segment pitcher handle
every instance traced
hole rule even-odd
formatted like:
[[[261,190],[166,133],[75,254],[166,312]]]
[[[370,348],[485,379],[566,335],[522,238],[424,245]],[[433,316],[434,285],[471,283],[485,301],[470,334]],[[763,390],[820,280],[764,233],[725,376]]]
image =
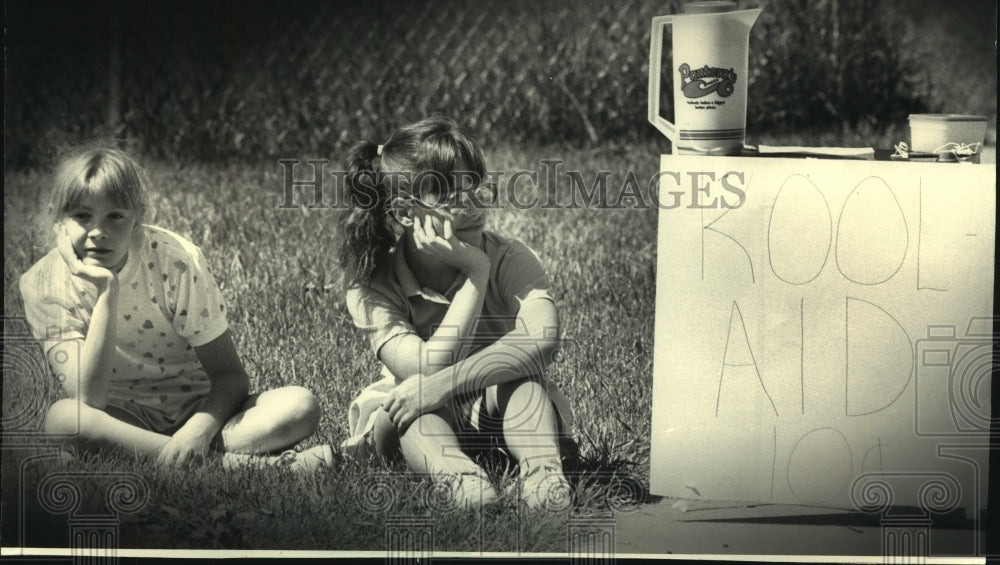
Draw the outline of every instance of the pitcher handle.
[[[673,16],[658,16],[653,18],[650,39],[649,80],[648,89],[648,121],[669,139],[672,145],[676,145],[676,126],[661,116],[660,111],[661,67],[663,31],[664,25],[672,25]]]

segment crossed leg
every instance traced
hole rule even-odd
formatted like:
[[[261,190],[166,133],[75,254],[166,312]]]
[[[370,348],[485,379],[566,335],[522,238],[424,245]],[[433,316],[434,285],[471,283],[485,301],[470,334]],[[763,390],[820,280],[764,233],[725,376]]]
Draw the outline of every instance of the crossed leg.
[[[289,447],[310,436],[317,428],[320,417],[319,403],[311,392],[301,387],[289,386],[250,395],[236,414],[227,421],[212,442],[212,450],[235,463],[240,459],[239,455],[267,453]],[[58,442],[88,450],[111,448],[146,457],[155,457],[169,440],[171,436],[147,429],[136,417],[119,408],[108,406],[103,410],[94,408],[76,399],[62,399],[53,404],[46,417],[45,430]]]
[[[560,465],[558,434],[559,430],[558,415],[543,385],[536,379],[525,379],[486,388],[484,432],[500,431],[511,456],[523,466],[528,467],[538,464]],[[376,453],[383,458],[391,459],[401,453],[409,468],[418,473],[463,473],[481,470],[472,459],[460,450],[461,441],[454,430],[462,429],[455,420],[454,411],[448,407],[421,416],[399,437],[387,413],[381,410],[376,418],[374,433]]]

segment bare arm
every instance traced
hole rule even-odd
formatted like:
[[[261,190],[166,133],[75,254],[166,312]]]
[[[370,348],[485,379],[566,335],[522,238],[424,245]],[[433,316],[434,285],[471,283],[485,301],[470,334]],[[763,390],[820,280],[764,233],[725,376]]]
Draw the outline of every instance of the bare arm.
[[[504,336],[492,344],[450,367],[445,368],[431,375],[428,381],[430,387],[441,387],[449,396],[462,391],[478,391],[494,385],[542,374],[552,361],[559,346],[559,327],[557,311],[550,300],[542,298],[530,301],[523,306],[518,314],[518,320],[523,326]]]
[[[194,414],[174,434],[168,443],[161,451],[158,459],[161,463],[182,465],[194,457],[201,457],[208,452],[210,444],[226,422],[236,413],[248,397],[249,391],[249,379],[239,358],[231,333],[227,330],[216,339],[202,346],[195,348],[195,352],[211,383],[209,394],[200,410]]]
[[[452,264],[464,274],[466,279],[456,293],[442,321],[435,332],[425,340],[414,334],[403,334],[384,344],[378,353],[380,359],[397,378],[398,382],[417,374],[431,374],[452,365],[467,353],[468,339],[473,333],[482,309],[490,272],[490,260],[482,251],[455,238],[451,230],[450,220],[445,222],[443,236],[437,237],[429,217],[423,227],[417,224],[414,229],[414,238],[419,251],[435,256]]]
[[[552,361],[559,346],[559,334],[558,317],[554,304],[548,299],[538,298],[524,304],[518,314],[523,327],[507,335],[465,359],[428,376],[420,375],[397,385],[383,405],[397,428],[404,429],[419,415],[437,409],[455,394],[482,390],[490,386],[541,374]]]
[[[379,352],[379,358],[400,382],[416,374],[431,374],[451,366],[465,355],[468,349],[468,338],[471,334],[482,310],[486,289],[488,274],[488,267],[484,273],[476,273],[468,277],[456,293],[446,314],[435,333],[425,340],[414,334],[403,334],[392,339],[382,346]]]
[[[109,376],[115,348],[116,328],[119,288],[117,276],[112,272],[101,267],[83,263],[76,255],[64,230],[58,238],[58,250],[70,269],[72,275],[94,284],[98,293],[85,338],[64,341],[52,347],[47,357],[56,375],[64,375],[63,385],[69,395],[97,409],[102,409],[106,406],[109,383]]]

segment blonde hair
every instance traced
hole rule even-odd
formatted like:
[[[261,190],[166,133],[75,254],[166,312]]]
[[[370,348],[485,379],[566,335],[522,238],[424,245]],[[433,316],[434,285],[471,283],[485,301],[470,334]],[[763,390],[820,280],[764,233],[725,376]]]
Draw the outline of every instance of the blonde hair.
[[[108,147],[95,147],[76,151],[62,159],[55,172],[47,213],[53,223],[63,217],[88,197],[106,197],[116,205],[134,212],[141,223],[148,204],[148,184],[143,170],[131,156],[119,149]]]

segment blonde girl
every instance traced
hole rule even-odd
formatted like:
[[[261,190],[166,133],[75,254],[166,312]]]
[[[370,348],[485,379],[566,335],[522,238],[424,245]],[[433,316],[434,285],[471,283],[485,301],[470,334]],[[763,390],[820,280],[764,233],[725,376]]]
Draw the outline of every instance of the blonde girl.
[[[520,498],[528,507],[539,508],[568,501],[569,487],[561,468],[558,437],[569,430],[571,413],[564,397],[543,375],[559,344],[559,322],[546,275],[535,253],[520,242],[484,230],[488,210],[496,200],[496,188],[486,184],[484,159],[475,140],[448,118],[431,118],[400,129],[381,146],[365,141],[354,146],[348,159],[347,200],[353,206],[343,223],[342,267],[352,281],[345,299],[353,320],[383,365],[382,379],[363,390],[348,412],[351,436],[343,446],[358,457],[370,453],[389,458],[401,454],[411,471],[427,474],[448,485],[461,505],[473,506],[493,501],[498,495],[486,474],[468,455],[469,448],[501,444],[520,466]]]
[[[268,458],[249,456],[285,450],[314,433],[321,415],[317,400],[307,389],[291,386],[249,395],[249,379],[238,356],[226,319],[226,307],[199,248],[175,233],[142,223],[148,207],[145,174],[130,156],[114,148],[97,147],[76,152],[63,160],[56,171],[48,212],[56,239],[55,247],[21,277],[20,284],[27,320],[69,398],[56,401],[47,412],[46,430],[67,446],[84,450],[113,449],[154,459],[164,466],[180,466],[205,457],[220,458],[226,467],[256,462],[280,463],[302,471],[333,463],[330,445]]]

